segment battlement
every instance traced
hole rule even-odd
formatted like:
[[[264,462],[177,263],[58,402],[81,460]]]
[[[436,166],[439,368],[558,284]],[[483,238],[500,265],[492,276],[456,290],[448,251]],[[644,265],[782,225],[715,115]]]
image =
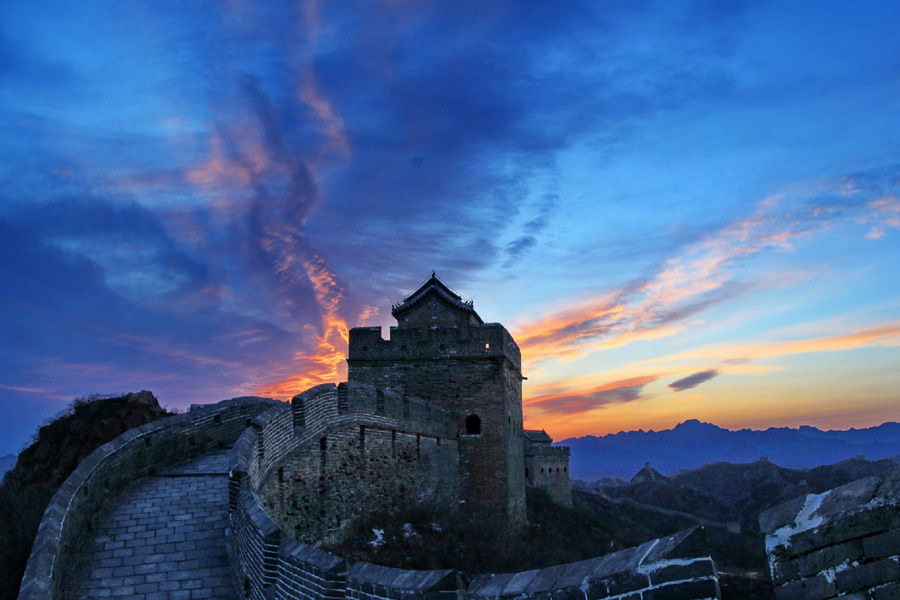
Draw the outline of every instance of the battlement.
[[[562,446],[526,445],[524,452],[526,456],[534,456],[538,455],[547,456],[553,456],[566,457],[570,456],[570,447]]]
[[[481,325],[423,325],[407,327],[391,327],[389,341],[382,338],[380,327],[358,327],[350,330],[348,364],[367,361],[412,361],[457,359],[462,360],[482,360],[488,358],[504,359],[517,370],[521,371],[521,353],[510,333],[500,323],[489,323]]]
[[[455,415],[450,411],[416,397],[407,396],[360,382],[345,382],[340,384],[322,384],[296,396],[291,400],[292,422],[295,429],[317,430],[340,421],[349,419],[374,426],[389,425],[395,429],[426,434],[436,437],[450,438],[457,436]]]

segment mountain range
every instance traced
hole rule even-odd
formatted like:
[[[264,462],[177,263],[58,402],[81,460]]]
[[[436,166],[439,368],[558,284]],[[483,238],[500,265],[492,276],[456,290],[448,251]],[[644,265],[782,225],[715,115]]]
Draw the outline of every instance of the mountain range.
[[[688,420],[670,430],[622,432],[603,436],[588,436],[565,439],[554,444],[571,447],[570,471],[573,477],[589,481],[605,478],[618,478],[628,480],[648,462],[661,473],[670,474],[718,462],[749,463],[764,458],[780,466],[796,469],[811,468],[862,456],[874,461],[900,455],[900,423],[890,422],[871,428],[824,431],[811,426],[772,428],[761,430],[744,429],[733,431],[696,420]]]

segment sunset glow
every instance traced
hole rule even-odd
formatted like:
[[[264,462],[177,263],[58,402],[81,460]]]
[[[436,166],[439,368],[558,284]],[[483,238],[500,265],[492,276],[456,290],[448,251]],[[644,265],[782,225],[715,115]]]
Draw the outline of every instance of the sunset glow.
[[[349,328],[394,325],[389,310],[433,271],[489,321],[506,325],[522,350],[526,427],[546,429],[554,438],[667,428],[692,417],[730,428],[810,425],[844,429],[900,420],[900,172],[896,132],[900,126],[900,84],[893,58],[900,55],[900,7],[885,2],[673,3],[370,2],[353,6],[319,1],[196,3],[68,3],[40,0],[0,6],[0,166],[4,182],[0,207],[0,410],[0,455],[18,451],[37,426],[79,396],[150,389],[171,409],[250,393],[286,400],[312,386],[344,379]]]

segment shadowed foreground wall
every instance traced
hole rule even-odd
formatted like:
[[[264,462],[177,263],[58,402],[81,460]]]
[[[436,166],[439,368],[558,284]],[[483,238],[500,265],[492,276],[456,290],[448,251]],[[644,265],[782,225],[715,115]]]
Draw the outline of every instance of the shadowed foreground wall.
[[[889,600],[900,598],[900,473],[895,470],[881,476],[865,478],[820,494],[801,497],[763,512],[760,516],[760,526],[767,536],[766,544],[777,600],[821,600],[838,597],[857,599]]]
[[[83,534],[110,501],[135,479],[166,468],[189,457],[198,456],[213,448],[229,448],[257,414],[279,403],[275,401],[256,398],[238,398],[196,408],[189,413],[165,418],[132,429],[100,447],[83,460],[51,499],[42,519],[20,588],[18,600],[42,600],[61,597],[68,570],[72,567]]]

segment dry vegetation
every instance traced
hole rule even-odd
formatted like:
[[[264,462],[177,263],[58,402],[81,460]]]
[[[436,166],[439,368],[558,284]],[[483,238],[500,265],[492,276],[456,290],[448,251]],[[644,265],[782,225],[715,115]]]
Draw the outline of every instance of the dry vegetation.
[[[55,492],[79,463],[98,447],[129,429],[168,415],[149,391],[112,398],[94,396],[75,400],[68,409],[40,428],[29,446],[20,453],[16,466],[6,474],[0,487],[0,600],[12,600],[16,599],[25,568],[43,512]]]

